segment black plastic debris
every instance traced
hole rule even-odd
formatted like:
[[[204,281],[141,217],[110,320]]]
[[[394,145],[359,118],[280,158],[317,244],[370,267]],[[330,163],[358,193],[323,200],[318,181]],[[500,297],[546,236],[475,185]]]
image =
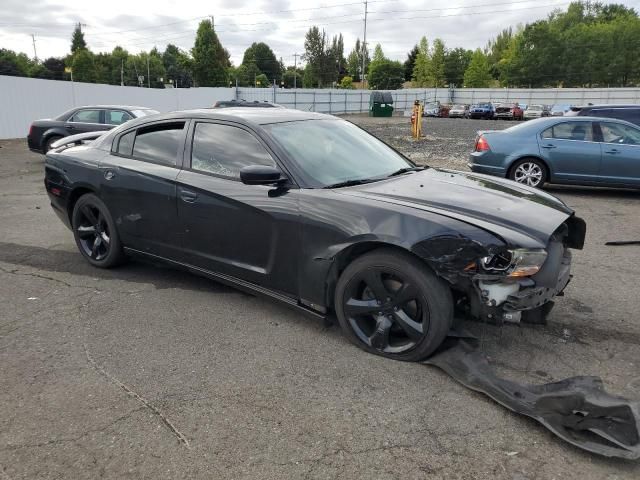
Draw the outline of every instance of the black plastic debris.
[[[602,380],[593,376],[576,376],[561,381],[539,385],[526,385],[498,377],[484,354],[465,340],[463,334],[448,338],[442,348],[424,363],[441,369],[469,389],[483,393],[510,410],[533,418],[562,439],[582,449],[605,456],[636,460],[640,458],[640,403],[611,395],[604,390]]]
[[[609,241],[604,244],[607,246],[615,246],[636,245],[640,245],[640,240],[629,240],[625,241]]]

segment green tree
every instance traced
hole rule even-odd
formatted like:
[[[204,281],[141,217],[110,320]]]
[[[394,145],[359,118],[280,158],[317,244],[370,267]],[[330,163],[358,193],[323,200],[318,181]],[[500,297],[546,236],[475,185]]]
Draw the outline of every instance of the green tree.
[[[165,70],[167,79],[164,83],[173,83],[174,86],[178,88],[187,88],[192,86],[193,82],[191,67],[191,60],[188,54],[172,44],[168,44],[165,49],[162,55],[162,60]]]
[[[405,81],[411,81],[415,64],[416,59],[419,52],[419,48],[417,44],[407,53],[407,59],[404,63],[405,73]]]
[[[285,84],[285,88],[300,88],[303,86],[303,75],[304,71],[300,69],[296,69],[292,66],[288,66],[283,75],[283,79]],[[295,82],[293,81],[295,77]]]
[[[431,54],[431,58],[429,64],[429,82],[431,86],[438,87],[444,87],[446,84],[445,65],[446,55],[446,51],[444,43],[441,39],[437,38],[434,41]]]
[[[413,73],[414,84],[418,87],[425,87],[429,86],[430,78],[430,58],[428,42],[426,37],[422,37],[419,44],[418,53],[416,57]]]
[[[476,49],[472,56],[468,67],[464,75],[464,86],[471,88],[485,88],[490,86],[492,80],[489,63],[487,58],[480,49]]]
[[[261,73],[256,78],[256,86],[262,88],[267,88],[271,86],[272,84],[268,78],[265,74]]]
[[[372,89],[377,89],[392,90],[401,88],[404,82],[404,67],[402,63],[398,61],[393,61],[386,59],[376,61],[372,61],[370,66],[369,79],[368,77],[369,84]]]
[[[18,54],[11,50],[2,48],[0,51],[0,75],[23,76],[27,76],[32,64],[31,60],[23,53]]]
[[[242,63],[244,65],[249,65],[250,63],[254,63],[260,72],[265,74],[271,81],[280,79],[281,75],[281,67],[273,51],[265,42],[254,43],[250,47],[245,50]]]
[[[84,35],[81,29],[81,24],[77,23],[72,35],[71,49],[71,53],[73,54],[82,49],[87,49],[87,45],[85,40]]]
[[[88,50],[83,48],[77,50],[71,57],[71,65],[73,72],[73,77],[74,81],[91,83],[95,82],[97,76],[94,59],[94,55]]]
[[[464,74],[471,60],[473,53],[472,51],[461,48],[457,48],[447,52],[445,59],[445,71],[446,83],[447,85],[452,84],[459,87],[463,85],[464,81]]]
[[[307,62],[303,79],[303,82],[306,88],[315,87],[331,86],[338,80],[340,64],[347,62],[342,59],[343,43],[341,37],[334,37],[333,41],[329,45],[325,30],[321,31],[316,25],[310,28],[305,36],[305,52],[302,58]]]
[[[344,89],[353,89],[353,81],[352,77],[348,76],[346,76],[341,79],[339,86],[339,88]]]
[[[361,43],[359,38],[358,38],[346,61],[347,63],[346,69],[350,76],[357,81],[361,81],[361,74],[363,62],[363,57],[364,55],[365,71],[368,67],[370,62],[368,51]]]
[[[204,20],[200,22],[197,32],[194,46],[192,50],[194,79],[198,86],[205,87],[215,87],[228,86],[227,79],[227,69],[230,65],[229,54],[222,46],[210,20]]]

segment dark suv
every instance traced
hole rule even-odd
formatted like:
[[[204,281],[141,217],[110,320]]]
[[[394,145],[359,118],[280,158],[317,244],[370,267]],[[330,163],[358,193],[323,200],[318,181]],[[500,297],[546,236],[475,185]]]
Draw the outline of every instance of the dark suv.
[[[613,118],[627,121],[640,126],[640,105],[606,105],[592,105],[573,107],[567,112],[566,111],[565,116],[588,116],[609,118]]]

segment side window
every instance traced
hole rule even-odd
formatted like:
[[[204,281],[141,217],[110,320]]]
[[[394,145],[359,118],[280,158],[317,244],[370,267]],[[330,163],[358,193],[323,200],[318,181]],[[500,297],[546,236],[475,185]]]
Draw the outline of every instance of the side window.
[[[118,154],[127,156],[131,156],[133,148],[134,141],[136,133],[136,131],[134,130],[120,137],[117,148],[115,150]]]
[[[132,156],[137,159],[150,161],[171,166],[175,166],[178,151],[185,123],[183,122],[178,122],[144,127],[137,130],[133,146]]]
[[[629,126],[615,123],[602,122],[600,125],[602,132],[604,142],[609,143],[636,145],[640,145],[640,131]]]
[[[112,125],[120,125],[125,122],[133,118],[130,114],[124,111],[118,110],[109,110],[107,116],[106,123]]]
[[[193,141],[191,164],[192,169],[232,178],[238,179],[241,168],[251,165],[260,165],[275,166],[275,162],[271,156],[258,140],[250,133],[240,128],[226,125],[207,123],[198,123],[196,126]]]
[[[640,108],[627,108],[625,109],[621,109],[618,118],[622,119],[635,124],[640,125]]]
[[[69,120],[70,122],[89,123],[93,123],[97,124],[100,123],[100,110],[92,110],[86,109],[88,110],[81,110],[75,113]]]
[[[592,128],[591,122],[567,122],[554,125],[554,126],[544,132],[543,137],[546,138],[550,138],[566,140],[589,141],[593,141]],[[551,136],[546,136],[548,131],[551,131]]]
[[[614,118],[618,118],[618,115],[616,115],[616,110],[612,109],[592,109],[588,114],[588,115],[597,117]]]

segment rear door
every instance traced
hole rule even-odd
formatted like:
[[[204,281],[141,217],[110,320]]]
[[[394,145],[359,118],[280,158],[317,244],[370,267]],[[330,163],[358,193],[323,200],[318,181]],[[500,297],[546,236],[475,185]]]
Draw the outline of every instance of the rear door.
[[[619,123],[602,121],[597,123],[597,132],[602,142],[602,163],[600,173],[603,182],[614,185],[640,186],[640,129]]]
[[[196,121],[192,127],[184,161],[185,167],[178,176],[178,211],[185,255],[189,264],[242,279],[293,296],[297,296],[297,263],[300,247],[299,236],[298,189],[277,189],[270,186],[246,185],[239,180],[240,168],[250,165],[268,165],[281,167],[263,141],[243,125],[222,122]]]
[[[176,180],[181,167],[181,160],[184,149],[185,135],[187,122],[183,120],[173,120],[147,124],[123,133],[114,139],[111,153],[105,156],[100,165],[102,177],[101,196],[107,205],[115,221],[125,246],[138,250],[171,259],[180,260],[180,243],[177,226],[176,193]]]
[[[569,121],[556,124],[542,132],[538,140],[542,157],[552,169],[552,180],[561,181],[576,183],[599,181],[599,173],[602,154],[600,143],[594,141],[593,126],[592,122],[584,121]]]
[[[118,109],[110,109],[106,110],[105,117],[105,124],[112,126],[117,126],[122,124],[134,118],[130,113],[124,110]]]
[[[105,109],[88,108],[78,110],[66,121],[64,126],[70,136],[71,135],[88,132],[106,130],[114,127],[105,125]]]

